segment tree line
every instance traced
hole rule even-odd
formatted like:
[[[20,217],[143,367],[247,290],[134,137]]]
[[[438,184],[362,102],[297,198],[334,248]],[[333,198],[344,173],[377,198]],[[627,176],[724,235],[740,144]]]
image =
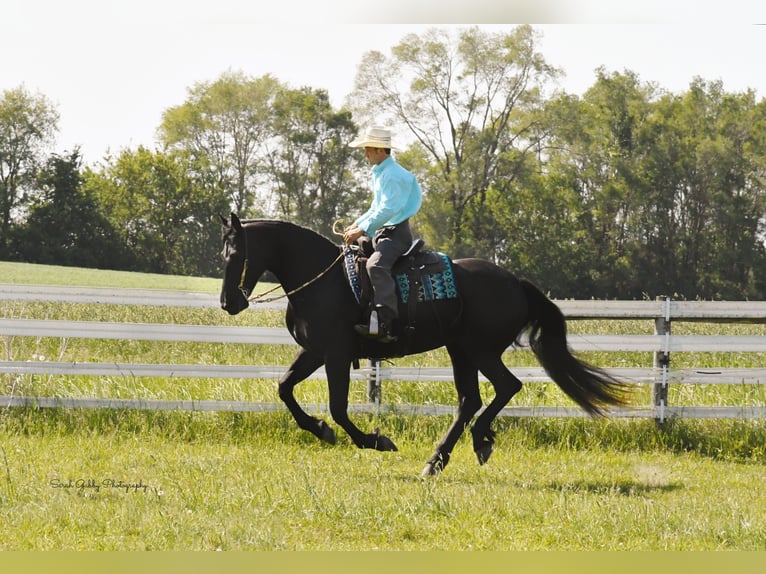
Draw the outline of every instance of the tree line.
[[[670,93],[628,71],[596,70],[594,84],[579,97],[555,88],[561,72],[548,64],[538,50],[539,36],[532,26],[520,26],[492,33],[473,27],[452,32],[438,28],[404,37],[388,54],[372,51],[362,55],[353,91],[340,109],[334,108],[325,89],[290,87],[271,75],[253,78],[235,70],[191,87],[184,102],[163,112],[156,149],[124,149],[92,166],[83,166],[78,149],[55,155],[47,151],[57,130],[58,113],[45,97],[19,88],[3,92],[0,107],[0,259],[181,274],[220,275],[218,215],[234,210],[244,217],[274,217],[293,221],[331,237],[335,220],[351,220],[369,202],[368,171],[361,154],[346,145],[366,123],[388,123],[406,146],[396,159],[417,174],[425,191],[423,207],[412,223],[430,246],[456,257],[481,256],[537,283],[554,297],[639,298],[672,295],[689,298],[766,299],[766,103],[753,92],[727,93],[720,81],[695,78],[684,93]]]

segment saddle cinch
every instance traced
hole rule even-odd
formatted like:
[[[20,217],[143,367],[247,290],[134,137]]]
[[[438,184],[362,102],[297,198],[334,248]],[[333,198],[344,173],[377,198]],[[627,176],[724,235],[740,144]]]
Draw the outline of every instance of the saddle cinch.
[[[423,239],[416,239],[409,248],[397,261],[391,270],[394,278],[400,303],[400,312],[403,306],[408,319],[414,317],[416,304],[423,302],[459,298],[454,278],[451,259],[445,254],[437,251],[425,250]],[[358,246],[352,246],[346,249],[344,267],[349,284],[358,303],[364,308],[370,307],[372,300],[372,285],[366,270],[367,259],[373,252],[371,241],[364,241]]]

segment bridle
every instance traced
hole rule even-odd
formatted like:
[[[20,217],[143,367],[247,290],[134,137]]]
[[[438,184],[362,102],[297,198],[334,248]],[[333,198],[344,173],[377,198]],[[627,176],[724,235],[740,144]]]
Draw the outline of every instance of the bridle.
[[[327,274],[346,254],[352,248],[349,246],[342,247],[339,255],[326,268],[313,278],[290,291],[285,293],[268,297],[272,293],[280,288],[280,284],[266,291],[253,295],[248,292],[245,286],[245,279],[248,267],[248,259],[245,258],[242,272],[238,288],[248,302],[257,303],[266,303],[276,301],[296,294],[319,280]],[[340,220],[334,222],[333,227],[333,233],[342,236],[343,232],[338,232],[336,228]]]
[[[296,294],[319,280],[323,277],[343,258],[350,247],[347,246],[342,248],[340,254],[321,272],[313,278],[292,290],[281,294],[267,297],[282,286],[278,285],[266,291],[253,295],[249,295],[244,285],[246,270],[247,272],[247,258],[245,261],[239,286],[239,289],[248,301],[254,303],[266,303],[275,301]]]

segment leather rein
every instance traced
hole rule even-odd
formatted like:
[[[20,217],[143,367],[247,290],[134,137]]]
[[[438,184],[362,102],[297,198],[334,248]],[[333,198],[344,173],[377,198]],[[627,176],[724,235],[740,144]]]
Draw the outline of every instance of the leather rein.
[[[351,247],[345,246],[331,264],[327,266],[324,270],[314,277],[296,288],[288,292],[268,297],[267,296],[279,289],[282,285],[278,285],[266,291],[253,295],[248,295],[247,290],[244,285],[246,273],[248,268],[248,262],[247,258],[245,259],[240,281],[238,288],[249,302],[256,303],[266,303],[276,301],[296,294],[319,280],[323,277],[344,257],[346,253]],[[333,233],[337,235],[344,235],[336,230],[338,224],[342,224],[340,220],[334,222],[333,227]]]

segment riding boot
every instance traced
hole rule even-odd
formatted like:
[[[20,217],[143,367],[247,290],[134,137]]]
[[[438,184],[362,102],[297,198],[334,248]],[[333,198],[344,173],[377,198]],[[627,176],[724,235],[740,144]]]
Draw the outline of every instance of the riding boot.
[[[382,305],[376,305],[370,315],[370,319],[368,324],[356,324],[353,329],[359,334],[364,336],[385,343],[397,341],[397,338],[393,333],[394,312],[390,309]]]

